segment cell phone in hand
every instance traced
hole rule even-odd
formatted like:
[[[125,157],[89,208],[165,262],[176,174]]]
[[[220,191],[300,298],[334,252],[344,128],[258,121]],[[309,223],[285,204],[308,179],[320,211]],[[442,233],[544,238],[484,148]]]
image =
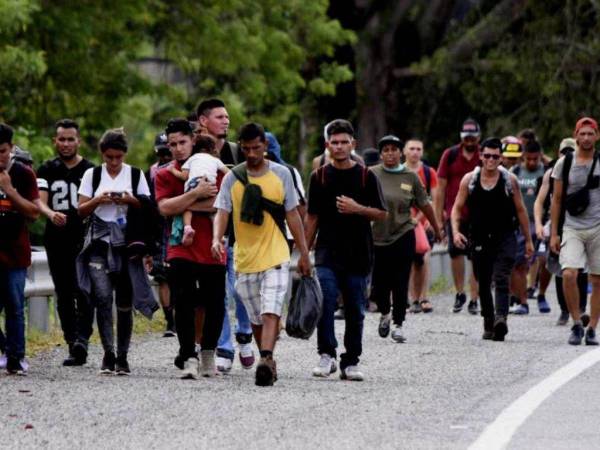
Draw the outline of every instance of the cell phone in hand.
[[[123,197],[123,192],[111,192],[110,195],[111,198],[119,198]]]

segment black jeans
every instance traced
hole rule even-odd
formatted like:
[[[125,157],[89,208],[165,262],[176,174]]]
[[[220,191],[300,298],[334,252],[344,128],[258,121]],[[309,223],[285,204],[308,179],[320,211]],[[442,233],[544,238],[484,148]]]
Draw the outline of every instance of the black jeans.
[[[225,296],[225,283],[226,267],[222,265],[201,264],[182,259],[174,259],[170,261],[169,284],[171,291],[171,297],[175,310],[175,319],[178,338],[180,346],[179,355],[184,359],[197,356],[195,349],[195,311],[197,307],[203,307],[205,314],[201,344],[202,350],[216,350],[218,340],[221,333],[225,310],[224,300]]]
[[[496,316],[507,316],[509,309],[509,285],[511,272],[515,263],[515,258],[517,247],[516,237],[514,233],[510,233],[494,241],[474,242],[472,257],[474,273],[479,285],[479,295],[481,303],[481,316],[493,319]],[[495,311],[491,288],[492,280],[495,286]]]
[[[75,263],[78,252],[78,248],[69,245],[53,246],[49,241],[46,246],[49,267],[55,289],[57,309],[65,341],[71,347],[75,342],[79,342],[87,346],[88,341],[92,333],[93,311],[88,301],[78,288]]]
[[[132,291],[131,284],[127,270],[127,257],[124,253],[122,270],[117,273],[107,273],[107,255],[108,247],[104,242],[94,243],[90,255],[89,268],[92,285],[92,298],[96,311],[98,328],[104,352],[114,352],[113,309],[113,299],[116,304],[117,312],[117,355],[124,355],[129,351],[133,325],[132,302]]]
[[[393,300],[393,323],[401,326],[405,319],[408,300],[408,287],[411,268],[415,257],[415,232],[411,230],[403,235],[392,244],[385,246],[374,246],[374,264],[372,278],[372,299],[377,303],[380,314],[388,314],[392,308],[390,300],[390,294]]]
[[[586,310],[587,304],[587,299],[588,291],[587,293],[588,283],[588,274],[581,271],[578,274],[577,281],[580,298],[579,299],[580,309],[582,312]],[[555,284],[556,288],[557,298],[562,313],[569,313],[563,289],[563,281],[562,277],[555,276]]]

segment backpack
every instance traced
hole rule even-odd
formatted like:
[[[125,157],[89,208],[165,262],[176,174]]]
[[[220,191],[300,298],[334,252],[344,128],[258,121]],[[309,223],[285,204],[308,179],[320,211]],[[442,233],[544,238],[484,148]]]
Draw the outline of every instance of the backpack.
[[[326,187],[326,179],[325,174],[326,168],[329,164],[319,167],[316,171],[316,175],[322,187]],[[358,164],[361,169],[361,188],[366,188],[366,182],[369,170],[368,168],[362,165]]]
[[[458,144],[451,147],[450,146],[449,153],[447,159],[447,165],[449,166],[453,164],[456,160],[458,157],[460,149],[460,144]]]
[[[306,201],[300,189],[299,189],[295,173],[295,169],[292,165],[287,163],[283,163],[284,166],[287,167],[291,174],[293,182],[294,187],[298,196],[299,203],[305,205]]]
[[[425,180],[425,186],[428,196],[431,196],[431,168],[427,164],[423,163],[423,169]]]
[[[505,193],[508,197],[512,197],[513,193],[513,186],[511,180],[509,171],[501,167],[499,168],[501,177],[504,181],[504,185]],[[475,168],[475,169],[468,186],[468,193],[471,194],[475,188],[480,179],[481,173],[481,167],[479,166]]]
[[[282,234],[287,239],[285,220],[286,218],[286,213],[284,205],[277,203],[262,196],[262,191],[260,190],[260,186],[249,182],[246,163],[243,163],[236,166],[231,170],[236,179],[242,183],[245,187],[244,194],[242,201],[243,206],[245,201],[255,201],[249,197],[254,195],[256,196],[261,195],[259,200],[262,211],[269,213],[275,222]],[[250,223],[254,223],[256,225],[261,225],[263,220],[255,218],[250,220]],[[255,185],[258,189],[252,189]]]
[[[565,165],[563,168],[563,183],[564,191],[563,206],[572,216],[577,216],[583,213],[589,205],[590,200],[589,195],[589,190],[598,186],[594,186],[594,173],[598,158],[598,154],[594,152],[593,159],[590,171],[587,177],[586,184],[579,190],[570,194],[567,194],[566,188],[568,184],[568,177],[574,156],[571,152],[565,155]]]

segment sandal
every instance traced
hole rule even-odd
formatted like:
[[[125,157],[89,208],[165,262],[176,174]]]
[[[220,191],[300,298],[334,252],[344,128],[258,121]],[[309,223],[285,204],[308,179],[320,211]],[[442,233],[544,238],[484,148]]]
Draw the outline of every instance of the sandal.
[[[426,299],[422,299],[420,302],[421,310],[425,313],[430,313],[433,311],[433,307],[431,303]]]

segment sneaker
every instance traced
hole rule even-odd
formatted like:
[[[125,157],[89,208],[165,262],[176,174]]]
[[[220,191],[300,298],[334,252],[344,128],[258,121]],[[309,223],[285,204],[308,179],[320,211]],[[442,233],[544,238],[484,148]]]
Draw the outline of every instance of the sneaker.
[[[567,325],[570,315],[569,317],[569,312],[562,312],[561,310],[561,312],[558,319],[556,323],[557,326],[563,326]]]
[[[510,307],[517,306],[521,303],[520,302],[519,299],[515,296],[514,295],[510,295],[509,305]]]
[[[231,370],[233,362],[231,359],[225,357],[219,356],[216,357],[216,363],[215,361],[217,371],[221,373],[229,373]]]
[[[596,334],[594,329],[590,327],[591,328],[587,328],[585,335],[585,344],[587,345],[591,345],[595,346],[599,345],[599,343],[596,337]]]
[[[477,299],[473,299],[469,302],[467,310],[470,314],[475,315],[479,312]]]
[[[100,374],[107,375],[114,374],[115,370],[115,366],[116,358],[114,353],[112,352],[105,352],[102,362],[101,368],[100,370]]]
[[[466,302],[466,294],[462,293],[457,293],[456,295],[455,302],[453,308],[453,312],[456,313],[460,312]]]
[[[527,295],[528,299],[534,299],[536,298],[535,293],[535,287],[531,287],[527,288]]]
[[[256,369],[255,378],[255,384],[258,386],[272,386],[277,379],[276,374],[276,365],[271,355],[267,357],[261,357]]]
[[[402,327],[401,325],[397,325],[392,332],[391,336],[393,340],[397,343],[402,343],[406,342],[406,338],[402,335]]]
[[[484,326],[484,331],[482,337],[483,340],[492,340],[494,333],[494,319],[492,318],[485,318],[485,316],[483,320]]]
[[[546,300],[545,295],[541,294],[540,293],[537,297],[538,307],[539,312],[542,313],[549,313],[551,312],[551,308],[547,301]]]
[[[217,371],[215,363],[215,350],[203,350],[200,354],[200,375],[203,377],[213,377],[217,375]]]
[[[528,304],[519,304],[513,311],[513,313],[516,315],[525,315],[529,314],[529,308]]]
[[[249,343],[245,344],[239,344],[239,359],[241,364],[244,369],[248,370],[252,368],[255,362],[255,358],[253,350],[252,344]]]
[[[336,362],[334,358],[327,354],[323,353],[319,362],[317,366],[313,369],[312,374],[313,376],[318,377],[325,378],[332,374],[336,372],[337,368]]]
[[[172,328],[167,328],[163,334],[163,337],[166,338],[171,337],[175,337],[176,335],[176,333],[174,329]]]
[[[571,334],[569,338],[568,343],[571,345],[580,345],[582,340],[584,336],[584,329],[582,325],[580,324],[575,324],[571,329]]]
[[[191,357],[184,361],[182,370],[180,378],[183,379],[197,379],[199,376],[199,359],[195,357]]]
[[[28,365],[23,364],[24,360],[20,360],[16,358],[7,357],[6,368],[8,374],[12,375],[27,376]]]
[[[122,354],[124,355],[117,356],[115,366],[116,375],[121,376],[129,376],[131,373],[127,358],[127,354]]]
[[[351,365],[341,369],[340,377],[342,380],[357,381],[364,381],[364,375],[359,369],[357,365]]]
[[[507,322],[505,317],[500,316],[496,318],[493,327],[493,341],[504,341],[505,336],[508,332]]]
[[[69,356],[64,360],[62,365],[66,367],[83,366],[87,361],[87,349],[85,345],[79,342],[77,342],[70,347]]]
[[[174,366],[180,370],[182,370],[184,369],[185,361],[182,357],[182,356],[178,354],[175,358],[174,361]]]
[[[200,354],[202,350],[201,348],[201,344],[197,343],[195,345],[195,352],[198,354]]]
[[[7,358],[5,354],[4,353],[0,353],[0,369],[2,370],[6,369],[7,363]]]
[[[588,325],[590,321],[590,316],[586,313],[582,313],[580,319],[584,328],[586,328]]]
[[[422,311],[422,309],[419,301],[418,300],[414,300],[416,301],[413,301],[409,309],[409,312],[414,313],[421,313]]]
[[[334,312],[334,320],[345,320],[344,308],[340,308]]]
[[[387,313],[389,314],[383,315],[384,314],[381,315],[379,324],[378,328],[378,332],[380,337],[385,338],[389,335],[390,331],[391,314]]]

